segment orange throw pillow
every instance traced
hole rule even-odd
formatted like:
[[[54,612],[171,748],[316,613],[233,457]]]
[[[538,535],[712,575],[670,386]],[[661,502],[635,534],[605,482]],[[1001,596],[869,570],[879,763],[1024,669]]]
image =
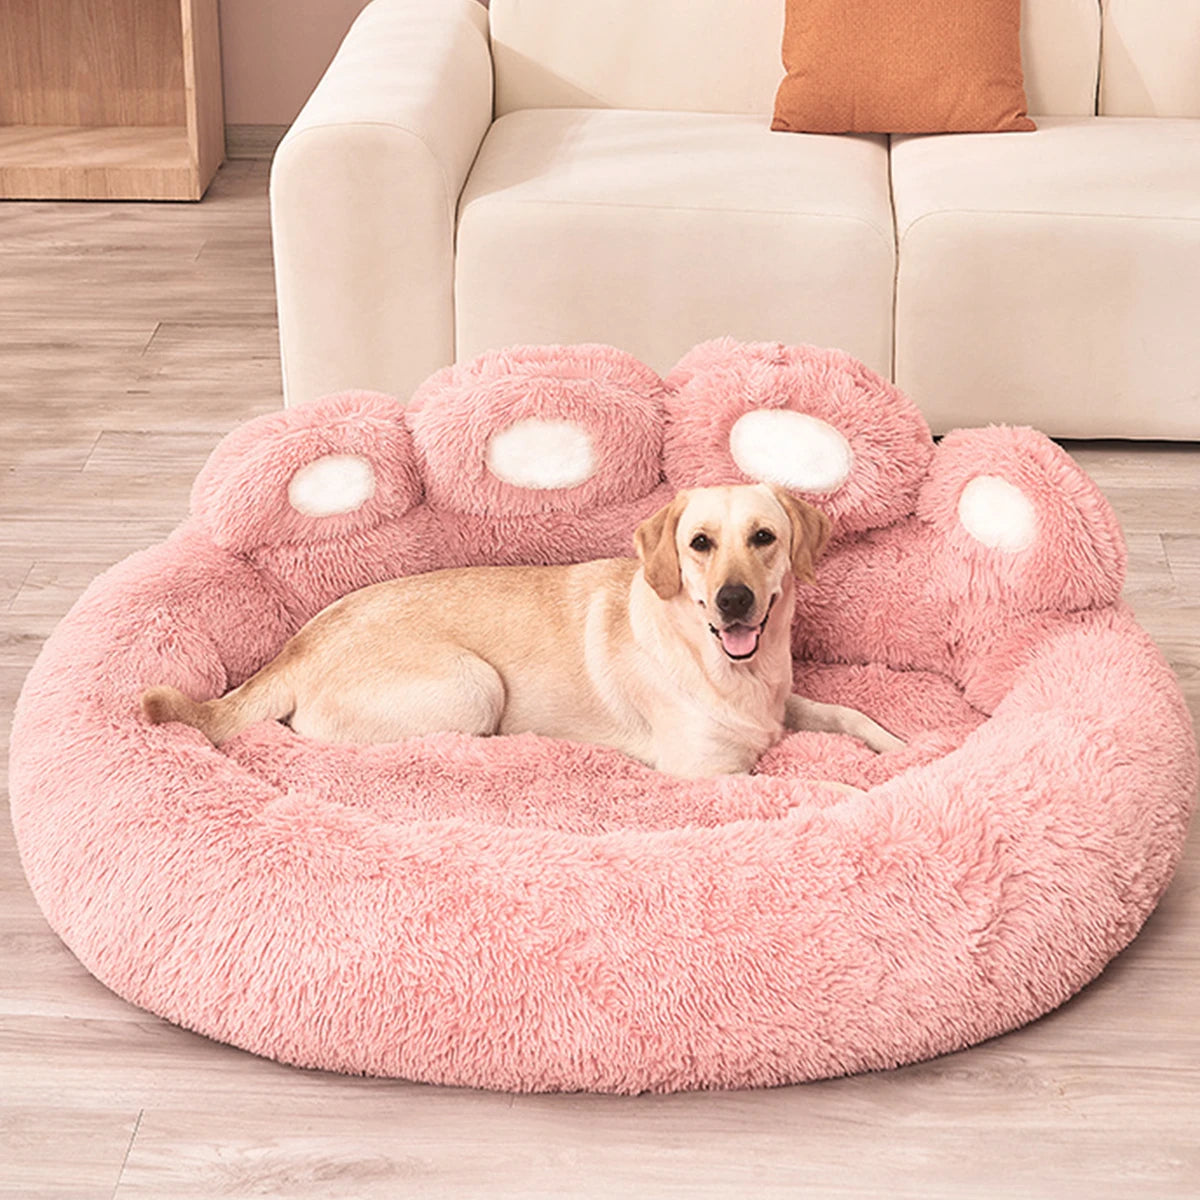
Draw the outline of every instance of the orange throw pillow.
[[[926,133],[1034,130],[1037,126],[1027,117],[1019,39],[1021,0],[787,0],[782,59],[787,72],[777,92],[772,129],[796,132]]]

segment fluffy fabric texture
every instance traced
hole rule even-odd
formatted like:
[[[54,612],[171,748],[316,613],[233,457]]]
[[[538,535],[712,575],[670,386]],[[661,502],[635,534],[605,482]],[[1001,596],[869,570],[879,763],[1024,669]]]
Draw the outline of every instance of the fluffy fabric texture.
[[[192,518],[166,543],[134,556],[97,579],[48,642],[18,702],[11,756],[12,812],[25,869],[47,919],[93,974],[130,1001],[211,1037],[302,1066],[513,1090],[655,1091],[769,1085],[887,1067],[967,1046],[1036,1018],[1082,988],[1133,937],[1168,883],[1180,854],[1198,777],[1191,723],[1168,665],[1118,600],[1125,560],[1119,529],[1100,493],[1054,444],[1029,429],[959,430],[935,447],[916,409],[889,385],[838,352],[722,341],[696,348],[665,381],[627,356],[601,347],[513,349],[438,374],[407,413],[388,398],[358,393],[253,421],[220,445],[195,486]],[[629,552],[633,526],[682,485],[744,481],[727,444],[733,423],[755,408],[804,412],[838,430],[852,450],[851,475],[833,492],[805,496],[833,515],[838,533],[812,587],[802,587],[794,632],[797,689],[814,698],[855,704],[908,739],[903,751],[876,757],[850,738],[790,735],[750,775],[689,782],[660,775],[610,750],[528,737],[477,739],[445,734],[363,749],[307,742],[277,724],[257,725],[219,751],[190,727],[145,725],[137,705],[144,686],[168,682],[197,697],[217,695],[267,661],[301,623],[336,596],[375,580],[459,563],[568,561]],[[593,440],[596,472],[574,487],[524,489],[487,473],[490,438],[526,419],[575,421]],[[1035,541],[1022,550],[980,543],[958,519],[963,489],[983,475],[1007,480],[1033,507]],[[368,461],[374,489],[353,511],[307,517],[288,501],[292,477],[325,455]],[[864,796],[821,789],[821,778],[857,784]]]
[[[580,512],[610,505],[622,496],[639,497],[657,488],[661,474],[662,416],[662,379],[636,359],[609,346],[521,347],[489,353],[467,364],[448,367],[432,376],[415,394],[408,413],[430,504],[440,509],[495,518],[557,511]],[[570,423],[591,437],[595,469],[574,486],[529,488],[514,485],[488,469],[489,445],[518,424],[532,420]]]
[[[199,474],[192,491],[192,511],[218,545],[234,551],[249,551],[260,545],[324,543],[401,516],[419,500],[423,491],[402,404],[390,397],[369,392],[348,392],[313,406],[284,410],[245,424],[222,441]],[[312,464],[326,457],[357,457],[372,465],[373,486],[366,500],[347,511],[315,520],[297,509],[289,493],[293,480]]]
[[[777,343],[740,343],[725,337],[696,346],[668,373],[665,400],[668,415],[663,470],[672,487],[745,483],[748,478],[735,461],[729,440],[735,424],[745,414],[756,411],[794,411],[819,419],[841,433],[851,448],[851,476],[830,493],[797,492],[822,507],[835,523],[835,537],[883,526],[911,513],[917,490],[924,480],[933,450],[929,429],[915,406],[887,381],[845,353]]]

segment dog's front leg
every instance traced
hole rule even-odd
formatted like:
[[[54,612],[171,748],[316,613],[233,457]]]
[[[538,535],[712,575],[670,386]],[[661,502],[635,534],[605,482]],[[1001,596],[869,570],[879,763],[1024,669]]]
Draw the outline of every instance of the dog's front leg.
[[[663,772],[685,778],[700,778],[750,772],[762,750],[742,743],[724,741],[718,736],[699,737],[680,731],[671,736],[661,738],[656,745],[653,766]]]
[[[785,727],[793,731],[828,732],[847,734],[857,738],[878,753],[900,749],[906,744],[865,714],[849,707],[812,701],[794,694],[787,699],[785,710]]]

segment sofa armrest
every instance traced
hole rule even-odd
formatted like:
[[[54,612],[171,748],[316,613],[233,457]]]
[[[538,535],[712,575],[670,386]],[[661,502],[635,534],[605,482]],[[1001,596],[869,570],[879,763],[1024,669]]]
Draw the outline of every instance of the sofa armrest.
[[[406,399],[427,374],[454,359],[453,279],[456,208],[464,181],[492,118],[492,74],[486,10],[474,0],[373,0],[358,17],[320,83],[278,148],[271,172],[271,212],[285,397],[290,405],[350,387],[384,391]]]

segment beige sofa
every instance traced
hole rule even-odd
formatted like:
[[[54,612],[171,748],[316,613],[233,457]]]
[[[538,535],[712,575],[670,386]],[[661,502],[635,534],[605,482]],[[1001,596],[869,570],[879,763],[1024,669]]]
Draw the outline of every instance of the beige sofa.
[[[1025,0],[1022,36],[1026,86],[1037,133],[883,137],[774,134],[767,128],[780,69],[783,0],[495,0],[489,12],[472,0],[375,0],[362,13],[274,159],[271,198],[283,362],[289,404],[351,386],[406,395],[435,368],[501,344],[610,341],[664,371],[693,343],[717,335],[841,346],[894,380],[918,402],[936,430],[990,421],[1032,423],[1060,437],[1200,438],[1200,0]]]

